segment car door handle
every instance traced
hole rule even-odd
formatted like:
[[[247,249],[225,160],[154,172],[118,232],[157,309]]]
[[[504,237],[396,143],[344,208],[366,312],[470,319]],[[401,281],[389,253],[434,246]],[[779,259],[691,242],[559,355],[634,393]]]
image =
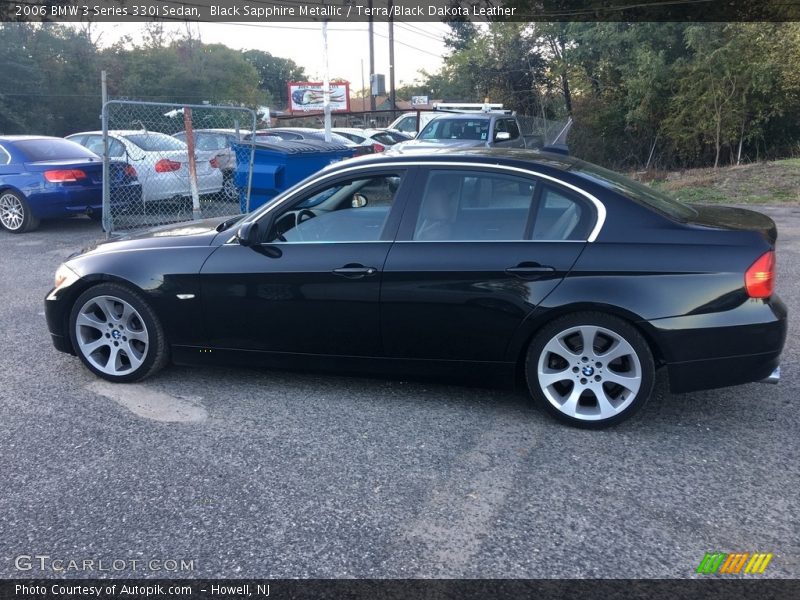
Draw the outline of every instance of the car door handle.
[[[555,268],[551,266],[544,266],[536,264],[523,264],[505,269],[505,272],[511,275],[526,279],[535,278],[542,275],[555,272]]]
[[[333,273],[350,279],[357,279],[373,275],[377,273],[377,269],[373,267],[366,267],[359,265],[350,265],[339,268],[333,270]]]

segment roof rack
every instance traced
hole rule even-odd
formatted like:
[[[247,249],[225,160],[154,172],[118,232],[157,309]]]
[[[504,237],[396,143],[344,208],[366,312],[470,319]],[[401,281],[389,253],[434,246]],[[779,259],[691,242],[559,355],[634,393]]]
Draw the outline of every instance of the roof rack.
[[[433,111],[461,113],[480,113],[505,114],[510,115],[514,113],[511,110],[503,109],[503,104],[499,103],[434,103],[433,107]]]

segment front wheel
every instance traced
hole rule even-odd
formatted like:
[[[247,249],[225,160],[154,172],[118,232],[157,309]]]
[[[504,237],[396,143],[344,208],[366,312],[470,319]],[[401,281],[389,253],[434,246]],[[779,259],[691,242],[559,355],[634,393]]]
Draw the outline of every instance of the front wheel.
[[[21,195],[9,190],[0,192],[0,224],[2,228],[11,233],[24,233],[35,229],[39,223],[39,219],[32,214],[28,201]]]
[[[618,423],[630,417],[644,405],[652,393],[655,376],[655,367],[652,353],[646,341],[636,328],[621,319],[602,313],[587,312],[564,316],[543,327],[532,340],[526,360],[526,376],[529,389],[534,399],[556,418],[571,425],[587,428],[601,428]]]
[[[81,360],[96,375],[113,382],[130,382],[142,379],[155,373],[167,363],[168,354],[164,332],[159,320],[144,298],[138,293],[118,284],[108,283],[92,287],[79,296],[74,305],[70,317],[70,333],[73,347]]]

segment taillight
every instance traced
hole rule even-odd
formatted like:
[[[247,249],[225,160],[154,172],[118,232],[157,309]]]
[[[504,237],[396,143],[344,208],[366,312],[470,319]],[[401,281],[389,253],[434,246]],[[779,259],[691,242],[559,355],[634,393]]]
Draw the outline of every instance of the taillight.
[[[774,251],[767,251],[750,266],[745,273],[745,288],[750,298],[767,298],[773,294],[775,278],[775,267],[776,263]]]
[[[133,179],[138,178],[138,174],[134,167],[132,165],[126,164],[124,168],[124,175],[128,177]]]
[[[212,168],[219,168],[219,165],[217,157],[215,157],[210,160],[210,164]]]
[[[379,153],[384,151],[386,147],[379,143],[374,143],[373,145],[375,153]]]
[[[155,171],[159,173],[178,171],[181,167],[181,163],[164,158],[155,163]]]
[[[49,170],[44,172],[44,176],[47,181],[53,183],[60,183],[75,182],[82,179],[86,179],[87,175],[84,171],[77,169],[67,169],[65,170]]]

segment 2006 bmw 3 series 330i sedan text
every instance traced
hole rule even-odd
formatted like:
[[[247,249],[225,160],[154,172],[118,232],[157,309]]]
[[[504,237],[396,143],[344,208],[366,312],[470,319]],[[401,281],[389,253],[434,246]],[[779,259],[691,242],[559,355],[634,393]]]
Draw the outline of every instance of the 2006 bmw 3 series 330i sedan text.
[[[554,416],[572,425],[601,428],[633,415],[652,394],[656,369],[666,368],[671,391],[682,392],[776,379],[787,327],[786,307],[774,293],[776,226],[769,217],[745,209],[683,205],[647,187],[599,167],[568,157],[528,151],[486,149],[407,156],[400,154],[351,160],[330,166],[248,215],[171,226],[103,243],[63,263],[44,304],[55,348],[77,355],[92,372],[113,382],[132,382],[152,374],[171,361],[183,364],[222,360],[235,364],[337,369],[348,372],[479,372],[514,380],[523,376],[532,397]]]

